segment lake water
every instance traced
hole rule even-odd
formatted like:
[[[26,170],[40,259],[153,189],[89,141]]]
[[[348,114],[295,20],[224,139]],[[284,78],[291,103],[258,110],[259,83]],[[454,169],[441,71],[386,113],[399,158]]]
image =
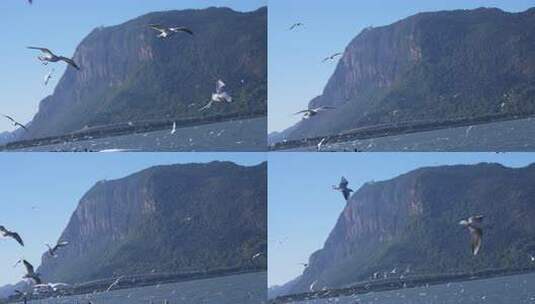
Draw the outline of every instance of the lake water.
[[[239,151],[248,152],[267,151],[267,121],[265,117],[252,119],[234,121],[177,129],[175,134],[171,134],[171,129],[152,132],[118,136],[51,145],[26,148],[17,151],[34,152],[56,151],[61,152],[90,150],[91,151],[109,151],[170,152],[175,151],[179,152],[208,151]]]
[[[267,283],[267,273],[263,272],[202,280],[138,288],[134,289],[127,289],[79,296],[54,299],[40,300],[28,302],[34,304],[86,304],[90,301],[95,304],[147,304],[151,303],[156,304],[163,304],[166,299],[169,304],[255,304],[266,303],[267,295],[266,289]]]
[[[355,149],[360,152],[386,152],[401,151],[424,152],[434,152],[438,151],[445,152],[463,151],[467,152],[482,151],[499,152],[516,151],[514,152],[531,151],[535,151],[535,118],[527,118],[518,120],[476,125],[469,127],[461,127],[424,132],[362,140],[358,140],[340,143],[326,144],[321,151],[355,151]],[[292,150],[295,151],[316,151],[317,147],[309,147]]]
[[[507,277],[503,277],[469,282],[455,283],[418,288],[400,290],[345,297],[320,300],[312,300],[296,302],[293,303],[320,304],[336,303],[343,304],[450,304],[512,304],[535,303],[535,274],[530,274]]]

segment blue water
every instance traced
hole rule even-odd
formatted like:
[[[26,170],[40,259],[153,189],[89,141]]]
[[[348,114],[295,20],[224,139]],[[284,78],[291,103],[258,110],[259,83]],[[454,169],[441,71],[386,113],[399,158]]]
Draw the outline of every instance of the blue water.
[[[481,152],[502,152],[513,151],[518,152],[535,151],[535,118],[476,125],[469,127],[461,127],[445,129],[394,136],[390,136],[372,139],[351,141],[324,145],[322,152],[334,151],[385,152],[409,151],[414,152]],[[297,149],[292,151],[317,151],[316,146]]]
[[[102,151],[172,152],[189,152],[200,151],[211,152],[226,151],[255,152],[267,150],[267,121],[265,117],[252,119],[235,121],[177,129],[175,134],[171,134],[171,129],[152,132],[126,135],[65,143],[53,145],[33,147],[17,150],[27,152],[42,152],[51,151],[63,152],[88,150],[97,152]]]
[[[266,303],[267,295],[266,289],[267,283],[267,273],[261,273],[245,274],[239,275],[171,284],[152,286],[133,289],[127,289],[80,296],[40,300],[28,302],[34,304],[76,304],[74,303],[86,304],[90,301],[95,304],[158,304],[163,303],[166,299],[171,304],[255,304]]]
[[[535,303],[535,274],[528,274],[508,277],[504,277],[482,280],[457,283],[453,283],[419,288],[407,289],[369,294],[319,300],[314,299],[292,303],[321,304],[333,303],[346,304],[453,304],[514,304]]]

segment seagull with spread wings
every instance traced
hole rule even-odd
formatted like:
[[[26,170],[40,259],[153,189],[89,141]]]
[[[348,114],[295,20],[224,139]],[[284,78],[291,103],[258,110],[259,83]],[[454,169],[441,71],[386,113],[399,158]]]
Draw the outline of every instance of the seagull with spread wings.
[[[1,115],[3,116],[12,122],[13,126],[17,127],[18,126],[22,127],[25,131],[28,131],[28,129],[22,124],[14,120],[11,116],[3,114],[0,114]]]
[[[219,103],[231,103],[233,99],[232,99],[231,95],[227,93],[225,89],[226,85],[222,80],[218,80],[216,86],[216,92],[212,94],[212,96],[210,102],[199,110],[202,111],[211,108],[214,102]]]
[[[326,106],[321,106],[313,109],[303,110],[293,114],[295,115],[304,114],[303,119],[308,119],[319,114],[319,113],[328,110],[332,110],[337,108]]]
[[[296,29],[296,28],[304,26],[304,24],[300,22],[293,24],[289,29],[290,31]]]
[[[54,247],[53,247],[49,244],[44,244],[48,247],[48,251],[49,255],[53,257],[57,257],[57,256],[56,252],[61,248],[66,246],[70,243],[66,241],[58,241]]]
[[[149,27],[159,32],[158,36],[156,37],[163,39],[168,38],[175,34],[176,33],[183,32],[193,36],[194,32],[188,28],[186,27],[167,27],[157,24],[150,24]]]
[[[18,242],[21,246],[24,246],[24,243],[22,239],[18,233],[16,232],[11,231],[7,230],[4,226],[0,226],[0,234],[4,237],[8,237],[13,239]]]
[[[341,180],[338,186],[333,186],[333,189],[341,192],[343,195],[346,201],[349,199],[351,192],[355,192],[351,189],[347,187],[349,183],[346,178],[342,176]]]
[[[328,57],[324,58],[322,62],[333,61],[338,57],[344,54],[340,52],[339,52],[337,53],[336,53]]]
[[[483,231],[480,226],[481,222],[482,224],[483,218],[482,214],[477,216],[472,216],[466,220],[462,220],[458,223],[465,227],[469,230],[471,237],[471,249],[474,256],[478,254],[481,248],[482,242]]]
[[[38,285],[42,283],[42,281],[40,278],[40,274],[35,272],[34,269],[33,265],[26,260],[24,259],[20,259],[15,265],[15,266],[20,263],[22,262],[24,265],[26,269],[26,273],[23,277],[23,279],[30,279],[32,280]]]
[[[80,68],[73,59],[72,59],[62,56],[55,55],[52,51],[47,48],[37,47],[33,47],[31,46],[27,48],[41,51],[43,55],[36,57],[45,65],[49,63],[49,62],[53,62],[53,63],[57,62],[62,61],[70,65],[75,68],[75,69],[80,70]]]

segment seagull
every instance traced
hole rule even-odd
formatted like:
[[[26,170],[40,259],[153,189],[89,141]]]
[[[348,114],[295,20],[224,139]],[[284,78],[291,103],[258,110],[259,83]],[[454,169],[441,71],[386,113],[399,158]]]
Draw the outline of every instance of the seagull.
[[[302,267],[307,268],[309,266],[308,263],[299,263],[297,264],[304,266]]]
[[[203,111],[210,108],[214,102],[224,103],[225,102],[229,103],[232,102],[232,97],[225,91],[226,85],[222,80],[218,80],[216,84],[216,92],[212,94],[212,96],[210,102],[199,110]]]
[[[44,85],[46,86],[51,78],[52,78],[52,75],[54,71],[54,70],[53,68],[50,72],[45,75],[44,81]]]
[[[535,256],[531,255],[529,255],[531,262],[535,262]]]
[[[193,31],[185,27],[165,27],[161,25],[155,24],[150,24],[149,27],[159,32],[160,34],[156,37],[163,39],[171,37],[174,34],[180,32],[184,32],[189,34],[193,36],[194,35]]]
[[[321,150],[323,146],[323,145],[327,143],[328,139],[326,136],[325,138],[324,138],[319,142],[317,146],[317,150],[318,152],[321,151]]]
[[[172,130],[171,130],[170,134],[172,135],[176,133],[176,122],[173,122]]]
[[[14,120],[11,116],[3,114],[0,114],[3,116],[8,119],[12,122],[13,126],[17,127],[18,126],[22,127],[25,131],[28,131],[28,129],[22,124]]]
[[[63,61],[72,66],[78,70],[80,70],[79,66],[72,59],[62,56],[58,56],[53,53],[53,52],[46,48],[36,47],[31,47],[31,46],[27,49],[32,49],[39,50],[43,53],[42,55],[37,57],[44,65],[46,65],[50,62],[54,62]]]
[[[348,182],[346,178],[344,177],[342,177],[340,182],[338,186],[333,186],[333,189],[342,192],[343,195],[346,201],[347,201],[352,191],[353,192],[354,192],[352,189],[348,188]]]
[[[0,234],[4,237],[8,237],[12,238],[18,242],[21,246],[24,246],[24,243],[22,239],[18,233],[7,230],[4,226],[0,226]]]
[[[324,58],[322,62],[332,61],[338,57],[344,54],[340,52],[339,52],[337,53],[336,53],[328,57]]]
[[[304,26],[304,24],[300,22],[293,24],[289,29],[290,31],[302,26]]]
[[[263,252],[259,252],[252,256],[251,260],[254,261],[258,258],[265,255],[264,254]]]
[[[22,277],[25,279],[30,279],[34,281],[37,285],[41,284],[42,282],[40,278],[40,274],[36,273],[35,273],[33,265],[26,260],[24,259],[17,261],[17,264],[21,262],[24,264],[27,273]]]
[[[320,106],[320,107],[313,109],[303,110],[293,114],[295,115],[304,114],[303,119],[308,119],[319,114],[319,113],[323,111],[328,110],[336,109],[337,108],[326,106]]]
[[[53,257],[57,257],[56,251],[60,248],[63,247],[67,246],[70,243],[66,241],[58,241],[56,245],[53,247],[52,247],[48,244],[45,245],[48,247],[48,251],[49,255]]]
[[[119,284],[120,280],[125,276],[121,276],[119,277],[107,288],[106,292],[108,292],[114,287]]]
[[[483,232],[481,227],[478,226],[481,224],[484,216],[479,215],[477,216],[472,216],[466,220],[462,220],[458,223],[465,227],[467,227],[471,235],[471,244],[472,252],[474,256],[478,254],[480,250],[482,241]]]
[[[34,285],[34,289],[50,289],[54,291],[59,291],[57,290],[69,288],[72,286],[66,283],[48,283],[46,284],[38,284]]]

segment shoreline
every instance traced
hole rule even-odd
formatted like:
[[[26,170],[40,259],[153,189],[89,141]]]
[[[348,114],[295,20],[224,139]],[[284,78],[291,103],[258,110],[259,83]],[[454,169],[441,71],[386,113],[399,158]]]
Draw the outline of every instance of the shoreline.
[[[398,278],[372,281],[365,281],[346,288],[332,289],[328,289],[320,291],[296,294],[280,296],[272,299],[268,299],[268,304],[282,304],[315,299],[323,299],[345,297],[360,294],[365,294],[373,292],[383,292],[411,288],[416,288],[430,286],[441,285],[451,283],[473,281],[535,273],[535,268],[526,268],[522,269],[497,269],[471,273],[464,273],[440,275],[428,275],[409,277],[402,279]]]
[[[488,124],[508,121],[512,121],[531,118],[535,118],[535,114],[495,114],[470,118],[463,118],[438,121],[429,121],[403,122],[391,124],[376,125],[349,130],[335,135],[323,136],[278,142],[269,145],[269,151],[282,151],[302,148],[315,147],[324,139],[329,143],[342,143],[352,141],[403,135],[417,133],[433,131],[437,130]]]
[[[185,118],[174,120],[169,119],[161,120],[140,121],[102,126],[92,128],[73,132],[63,135],[46,137],[34,139],[10,142],[0,146],[0,151],[8,151],[34,147],[60,144],[66,142],[73,142],[120,136],[132,134],[146,133],[170,129],[176,121],[177,129],[234,121],[267,117],[265,112],[255,112],[244,115],[240,113],[229,114],[225,115],[214,116],[206,118]]]
[[[216,278],[221,278],[240,275],[266,272],[266,269],[256,268],[245,269],[234,268],[229,269],[222,269],[205,272],[175,273],[176,274],[151,274],[126,276],[120,279],[119,281],[110,292],[120,290],[153,286],[164,284],[169,284],[204,280]],[[74,285],[70,288],[54,292],[43,293],[39,296],[29,297],[28,301],[42,300],[60,296],[63,297],[77,296],[95,293],[106,292],[110,285],[120,278],[118,277],[104,279],[91,281]],[[16,297],[12,296],[8,298],[0,301],[1,304],[16,303],[22,301],[22,297]]]

